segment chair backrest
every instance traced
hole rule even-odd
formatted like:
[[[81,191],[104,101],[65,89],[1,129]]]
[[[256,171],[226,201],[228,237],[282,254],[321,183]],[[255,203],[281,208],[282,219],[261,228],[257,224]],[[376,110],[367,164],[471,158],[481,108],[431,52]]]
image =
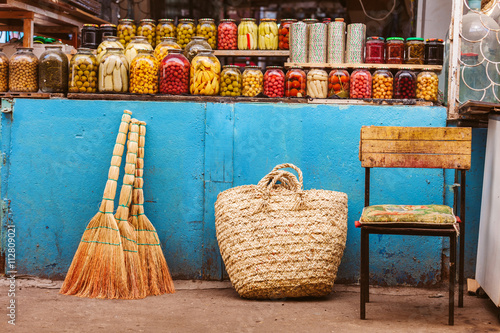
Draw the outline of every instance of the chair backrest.
[[[471,141],[472,133],[471,128],[431,127],[396,127],[374,126],[363,126],[361,129],[359,158],[363,167],[368,168],[374,167],[397,168],[435,168],[469,170],[471,165]]]

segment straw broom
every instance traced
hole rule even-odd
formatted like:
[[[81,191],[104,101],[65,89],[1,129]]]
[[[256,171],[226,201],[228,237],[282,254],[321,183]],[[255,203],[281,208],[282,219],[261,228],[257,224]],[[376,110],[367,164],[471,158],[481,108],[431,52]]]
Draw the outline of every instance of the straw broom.
[[[124,262],[124,258],[120,235],[116,221],[113,215],[114,202],[122,157],[132,112],[125,109],[121,122],[115,144],[107,181],[99,211],[91,220],[85,230],[62,287],[59,293],[67,295],[75,295],[80,297],[101,298],[122,298],[128,296],[127,279]]]
[[[146,128],[146,122],[140,122],[139,148],[137,157],[136,172],[133,195],[132,214],[130,220],[131,224],[135,227],[137,234],[138,248],[141,261],[141,267],[146,278],[148,295],[159,295],[167,293],[174,293],[175,290],[164,255],[161,248],[158,235],[154,227],[145,214],[143,204],[144,204],[143,185],[144,152]]]

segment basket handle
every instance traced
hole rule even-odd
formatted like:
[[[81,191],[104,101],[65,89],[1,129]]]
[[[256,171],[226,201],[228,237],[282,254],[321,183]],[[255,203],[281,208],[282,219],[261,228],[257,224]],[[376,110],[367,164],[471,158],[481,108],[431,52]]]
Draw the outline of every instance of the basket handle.
[[[272,171],[272,172],[281,169],[290,168],[296,171],[299,177],[298,176],[298,180],[300,184],[300,189],[304,188],[303,187],[303,175],[301,169],[296,166],[290,163],[285,163],[275,166]]]
[[[272,171],[259,181],[258,186],[265,188],[269,191],[275,186],[279,180],[285,188],[289,190],[297,192],[301,189],[301,185],[298,181],[295,175],[287,171],[277,170],[276,171]]]

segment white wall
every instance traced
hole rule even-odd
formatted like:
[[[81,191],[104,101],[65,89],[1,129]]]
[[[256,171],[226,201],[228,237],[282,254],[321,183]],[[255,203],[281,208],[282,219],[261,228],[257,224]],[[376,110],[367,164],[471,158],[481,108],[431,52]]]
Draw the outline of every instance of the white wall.
[[[452,0],[418,0],[418,8],[417,33],[417,37],[430,38],[438,38],[445,39],[449,26],[451,20]]]

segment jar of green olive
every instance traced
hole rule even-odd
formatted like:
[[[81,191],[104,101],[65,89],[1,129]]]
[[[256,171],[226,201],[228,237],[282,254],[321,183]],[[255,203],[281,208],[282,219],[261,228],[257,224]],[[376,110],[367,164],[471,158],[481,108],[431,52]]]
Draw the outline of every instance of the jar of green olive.
[[[196,31],[196,35],[201,37],[205,37],[206,38],[208,43],[213,50],[215,50],[217,45],[217,27],[214,22],[214,19],[208,18],[198,19],[198,23]]]
[[[69,67],[69,72],[68,93],[95,93],[97,88],[97,79],[98,65],[96,57],[93,54],[91,49],[87,48],[79,48],[76,53],[71,59]]]
[[[139,25],[137,29],[137,36],[144,36],[154,49],[156,45],[156,28],[155,21],[151,19],[144,19],[142,20],[141,20]]]
[[[242,75],[238,66],[234,65],[225,65],[221,74],[221,78],[220,93],[221,96],[229,96],[233,97],[241,95],[242,87]]]
[[[125,47],[130,43],[132,37],[136,36],[136,31],[137,29],[134,20],[130,19],[121,19],[117,28],[117,35],[121,44]]]
[[[174,20],[170,19],[160,19],[156,27],[156,45],[160,45],[162,38],[167,37],[176,37],[176,27],[174,24]]]
[[[188,43],[190,42],[196,31],[196,28],[193,19],[180,19],[178,24],[177,27],[177,43],[183,48],[185,48]]]

